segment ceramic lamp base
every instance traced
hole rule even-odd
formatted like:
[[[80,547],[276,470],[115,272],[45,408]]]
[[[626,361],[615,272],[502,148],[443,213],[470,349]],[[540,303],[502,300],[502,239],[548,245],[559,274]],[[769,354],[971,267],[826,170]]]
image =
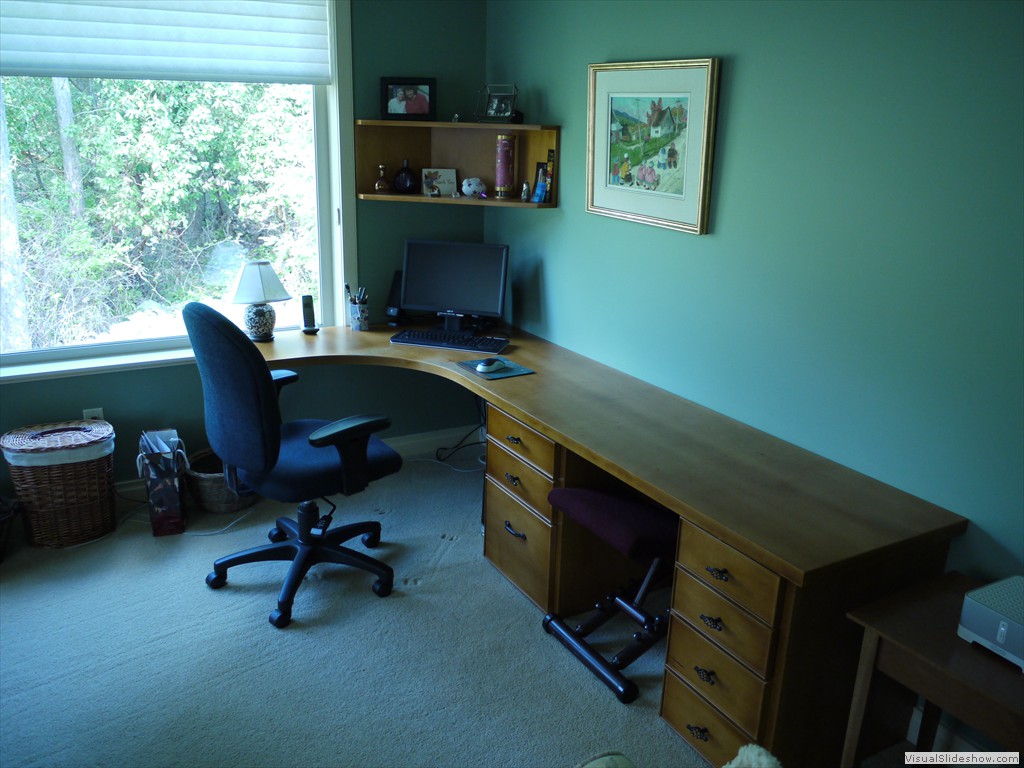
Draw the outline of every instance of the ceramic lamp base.
[[[276,321],[276,312],[270,304],[248,304],[244,311],[244,320],[247,333],[252,340],[258,342],[271,341],[274,337],[273,333]]]

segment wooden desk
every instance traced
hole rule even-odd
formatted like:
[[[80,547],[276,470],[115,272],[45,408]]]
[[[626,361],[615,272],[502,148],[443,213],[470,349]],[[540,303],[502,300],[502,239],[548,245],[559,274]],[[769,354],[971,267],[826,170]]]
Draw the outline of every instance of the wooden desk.
[[[364,364],[419,369],[453,380],[486,400],[489,410],[535,431],[553,449],[550,463],[543,467],[500,444],[501,436],[489,435],[488,458],[519,460],[538,470],[540,481],[557,485],[610,481],[630,487],[676,512],[681,517],[679,555],[662,714],[681,735],[716,763],[734,745],[757,740],[788,765],[834,765],[839,763],[858,655],[859,636],[846,611],[943,570],[951,537],[966,530],[966,519],[829,460],[539,338],[516,332],[506,356],[537,374],[487,381],[455,364],[481,355],[473,353],[389,345],[390,328],[355,333],[345,328],[325,328],[316,336],[280,331],[273,342],[258,345],[272,367],[322,363]],[[532,509],[551,530],[550,590],[537,603],[567,609],[575,548],[556,516],[544,522],[542,510]],[[693,654],[717,654],[746,678],[737,702],[710,693],[688,676]],[[736,619],[722,634],[692,624],[690,608],[703,601]],[[714,580],[705,569],[727,563],[734,576],[730,582]],[[723,725],[709,729],[692,719],[704,718]]]
[[[961,574],[953,572],[850,612],[849,618],[864,628],[864,639],[844,750],[842,765],[846,768],[859,764],[861,731],[876,671],[884,674],[926,698],[916,750],[931,751],[941,712],[945,711],[982,732],[1010,751],[1024,751],[1024,679],[1018,667],[990,652],[958,637],[957,630],[964,594],[982,583]]]

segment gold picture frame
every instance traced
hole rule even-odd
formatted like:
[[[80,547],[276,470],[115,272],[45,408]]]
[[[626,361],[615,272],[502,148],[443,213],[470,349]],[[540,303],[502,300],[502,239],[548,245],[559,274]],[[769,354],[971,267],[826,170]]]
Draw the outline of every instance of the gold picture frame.
[[[712,58],[661,61],[589,64],[586,211],[592,213],[697,234],[707,234],[718,87],[719,60]]]

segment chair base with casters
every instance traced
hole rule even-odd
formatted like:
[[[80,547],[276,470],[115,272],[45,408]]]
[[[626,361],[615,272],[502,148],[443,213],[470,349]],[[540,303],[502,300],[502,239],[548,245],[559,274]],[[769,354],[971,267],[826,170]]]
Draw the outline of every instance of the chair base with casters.
[[[218,559],[206,579],[207,585],[216,590],[227,583],[227,569],[241,564],[279,560],[292,561],[278,599],[278,608],[269,615],[269,622],[280,629],[291,623],[292,607],[297,590],[311,567],[321,563],[331,563],[358,568],[378,576],[372,587],[377,596],[384,597],[391,593],[393,586],[393,571],[391,567],[358,551],[341,545],[359,535],[364,546],[374,548],[380,544],[381,524],[375,520],[349,524],[330,529],[320,536],[315,535],[321,520],[317,501],[305,501],[298,506],[297,519],[279,518],[267,536],[272,543],[238,552]]]
[[[596,603],[593,613],[572,629],[558,614],[548,613],[541,622],[544,630],[554,636],[625,704],[635,701],[640,689],[621,672],[666,636],[668,625],[667,612],[658,614],[647,611],[642,607],[650,590],[665,578],[667,568],[674,560],[678,522],[676,515],[654,504],[590,489],[556,488],[548,495],[551,505],[586,528],[632,560],[648,567],[643,581],[632,597],[627,599],[625,591],[609,595]],[[641,628],[632,635],[631,642],[609,658],[602,655],[587,641],[586,637],[618,614],[623,614]]]

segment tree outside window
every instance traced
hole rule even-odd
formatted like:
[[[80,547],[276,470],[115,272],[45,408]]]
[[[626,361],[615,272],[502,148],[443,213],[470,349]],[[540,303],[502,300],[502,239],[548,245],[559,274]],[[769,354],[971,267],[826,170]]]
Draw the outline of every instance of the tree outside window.
[[[319,293],[312,86],[302,85],[24,77],[2,77],[0,87],[0,352],[183,335],[179,309],[192,299],[227,305],[232,284],[244,260],[268,258],[292,296]]]

